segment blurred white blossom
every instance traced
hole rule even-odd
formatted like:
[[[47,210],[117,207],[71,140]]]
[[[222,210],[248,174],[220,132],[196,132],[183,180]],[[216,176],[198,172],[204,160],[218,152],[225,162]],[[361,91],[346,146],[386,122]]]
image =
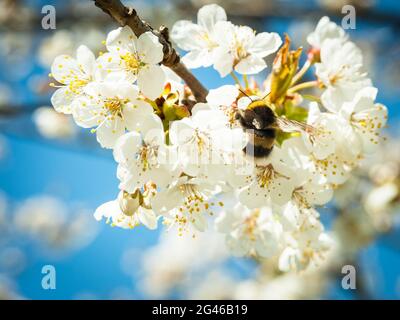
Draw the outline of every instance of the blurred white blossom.
[[[79,210],[71,214],[65,204],[56,198],[44,195],[29,198],[19,205],[15,213],[12,221],[16,230],[25,236],[29,237],[49,248],[54,249],[60,248],[73,249],[83,247],[92,241],[96,233],[96,225],[93,223],[87,210]]]
[[[69,118],[63,114],[57,112],[53,109],[46,107],[40,107],[34,111],[33,115],[33,120],[39,132],[43,137],[51,139],[64,139],[73,137],[76,133],[77,130],[70,118]]]
[[[218,234],[212,233],[205,233],[193,238],[186,236],[179,237],[175,233],[170,232],[161,234],[159,243],[155,246],[150,248],[144,253],[142,263],[142,280],[143,290],[149,295],[156,298],[165,296],[175,288],[184,285],[185,281],[196,273],[201,274],[206,270],[224,261],[227,253],[222,245],[222,239]]]

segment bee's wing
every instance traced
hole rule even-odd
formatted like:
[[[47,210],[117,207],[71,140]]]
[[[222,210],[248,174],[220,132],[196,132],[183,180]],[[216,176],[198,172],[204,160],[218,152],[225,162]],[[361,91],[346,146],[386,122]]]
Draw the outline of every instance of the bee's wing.
[[[313,127],[305,123],[300,121],[292,120],[280,117],[277,117],[276,122],[278,129],[279,129],[285,132],[311,132],[313,128]]]

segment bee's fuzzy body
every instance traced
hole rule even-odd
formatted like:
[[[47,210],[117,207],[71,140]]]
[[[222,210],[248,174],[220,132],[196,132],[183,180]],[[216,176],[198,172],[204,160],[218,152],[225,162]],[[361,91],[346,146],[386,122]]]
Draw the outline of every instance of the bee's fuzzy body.
[[[266,129],[264,130],[256,130],[255,129],[253,133],[249,133],[250,139],[244,151],[248,156],[252,156],[258,158],[267,157],[272,151],[274,143],[276,136],[276,129]]]
[[[261,100],[260,101],[256,101],[249,105],[248,109],[238,111],[236,117],[239,121],[243,129],[248,133],[250,140],[244,150],[247,155],[257,158],[267,157],[272,151],[276,136],[276,117],[273,111]]]

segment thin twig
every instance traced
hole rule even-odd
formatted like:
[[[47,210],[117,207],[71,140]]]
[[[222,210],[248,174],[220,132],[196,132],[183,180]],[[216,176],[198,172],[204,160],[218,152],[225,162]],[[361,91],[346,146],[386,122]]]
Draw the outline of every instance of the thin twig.
[[[298,73],[293,77],[292,81],[291,86],[295,85],[304,75],[308,70],[311,66],[312,65],[312,61],[308,59]]]
[[[292,87],[288,90],[288,93],[293,93],[297,91],[309,88],[316,87],[318,86],[318,82],[317,80],[313,80],[313,81],[304,82],[299,84]]]
[[[198,102],[206,102],[207,90],[200,82],[186,67],[180,60],[179,55],[173,47],[169,39],[168,29],[163,26],[159,30],[155,30],[147,23],[140,18],[135,10],[132,8],[125,7],[120,0],[91,0],[94,1],[96,6],[100,8],[122,26],[129,26],[137,36],[149,31],[156,35],[163,46],[164,57],[162,64],[168,67],[184,80],[189,87]]]

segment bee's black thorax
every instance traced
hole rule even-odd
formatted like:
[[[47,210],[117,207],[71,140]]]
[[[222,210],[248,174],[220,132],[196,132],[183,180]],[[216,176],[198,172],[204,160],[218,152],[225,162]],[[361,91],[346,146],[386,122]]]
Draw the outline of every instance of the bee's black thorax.
[[[266,106],[258,106],[251,109],[242,110],[237,113],[237,118],[239,119],[241,126],[245,129],[251,129],[256,130],[269,129],[273,125],[274,125],[276,121],[276,117],[274,113],[270,108]]]

